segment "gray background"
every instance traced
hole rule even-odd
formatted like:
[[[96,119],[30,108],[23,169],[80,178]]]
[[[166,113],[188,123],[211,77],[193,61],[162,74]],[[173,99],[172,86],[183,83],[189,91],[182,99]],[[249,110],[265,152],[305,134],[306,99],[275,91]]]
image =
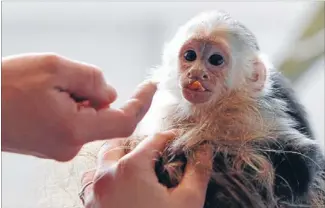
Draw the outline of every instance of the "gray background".
[[[284,48],[294,42],[302,27],[309,19],[314,7],[314,3],[300,1],[296,3],[264,2],[240,3],[236,2],[222,3],[107,3],[100,2],[94,3],[3,3],[2,8],[2,56],[30,52],[55,52],[71,58],[97,65],[104,71],[106,80],[116,87],[119,97],[114,105],[118,106],[130,96],[135,86],[142,81],[147,69],[159,63],[163,44],[174,34],[177,27],[199,12],[214,9],[222,9],[228,11],[236,18],[240,20],[255,33],[260,43],[261,49],[267,54],[276,65],[281,61],[285,54]],[[61,203],[66,203],[50,196],[51,202],[40,202],[46,187],[44,184],[55,171],[52,170],[62,170],[62,181],[69,181],[70,177],[65,175],[72,169],[68,169],[68,164],[63,165],[47,161],[41,161],[31,157],[2,153],[3,161],[2,168],[2,204],[5,208],[28,207],[64,207]],[[318,61],[305,76],[297,82],[295,86],[301,100],[306,106],[318,138],[324,138],[324,59]],[[323,139],[318,139],[320,143],[324,144]],[[72,207],[67,203],[65,207]]]

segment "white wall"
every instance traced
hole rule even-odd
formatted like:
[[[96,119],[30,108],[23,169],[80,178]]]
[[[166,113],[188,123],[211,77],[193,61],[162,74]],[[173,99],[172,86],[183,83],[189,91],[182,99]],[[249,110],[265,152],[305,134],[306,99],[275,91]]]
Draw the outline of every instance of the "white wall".
[[[261,48],[275,61],[282,56],[281,48],[299,33],[299,25],[308,20],[308,12],[312,7],[313,3],[304,2],[294,3],[265,2],[259,3],[126,3],[3,3],[2,50],[3,56],[19,53],[52,51],[76,59],[94,64],[102,68],[105,74],[106,80],[118,89],[119,97],[115,105],[118,106],[130,96],[135,86],[142,81],[145,74],[145,70],[160,62],[160,56],[163,42],[173,34],[178,26],[198,12],[213,9],[224,9],[243,22],[255,33],[260,42]],[[26,207],[25,208],[45,207],[36,203],[40,200],[40,188],[44,189],[44,182],[48,177],[52,169],[48,169],[50,162],[37,160],[36,158],[2,153],[3,180],[3,200],[2,204],[4,208]],[[320,98],[324,93],[310,93],[320,89],[324,83],[324,79],[318,81],[316,90],[314,79],[322,77],[318,73],[324,73],[321,71],[313,74],[312,84],[309,79],[303,84],[304,90],[301,97],[310,109],[312,118],[319,135],[323,138],[324,114],[324,97]],[[58,201],[52,201],[53,207],[62,207]],[[54,166],[63,169],[69,172],[65,165]],[[322,106],[318,99],[322,99]],[[320,104],[315,106],[315,102]]]
[[[294,89],[298,92],[299,98],[302,103],[306,108],[306,111],[308,115],[313,129],[316,137],[321,146],[323,150],[325,150],[324,123],[324,93],[325,95],[324,88],[324,79],[325,75],[324,68],[325,65],[324,58],[322,58],[316,62],[306,74],[298,80]]]

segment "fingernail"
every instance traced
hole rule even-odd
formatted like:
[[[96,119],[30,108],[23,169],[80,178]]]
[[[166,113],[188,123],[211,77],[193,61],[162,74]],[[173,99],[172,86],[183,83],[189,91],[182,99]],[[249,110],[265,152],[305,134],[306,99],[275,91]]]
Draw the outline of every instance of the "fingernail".
[[[140,86],[147,85],[152,85],[156,86],[160,83],[158,81],[150,79],[146,79],[148,80],[144,80],[140,85]]]
[[[117,90],[113,87],[110,85],[106,84],[106,93],[107,93],[106,95],[108,99],[109,104],[110,103],[114,102],[117,98]]]
[[[147,93],[146,96],[148,95],[153,96],[151,95],[157,91],[157,86],[154,82],[150,81],[145,81],[141,83],[137,86],[137,87],[135,91],[135,93],[133,97],[134,97],[138,96],[138,93]]]
[[[82,172],[81,178],[81,182],[82,184],[86,183],[87,180],[88,182],[89,178],[93,178],[93,176],[96,170],[94,167],[93,169],[87,170],[83,173]]]

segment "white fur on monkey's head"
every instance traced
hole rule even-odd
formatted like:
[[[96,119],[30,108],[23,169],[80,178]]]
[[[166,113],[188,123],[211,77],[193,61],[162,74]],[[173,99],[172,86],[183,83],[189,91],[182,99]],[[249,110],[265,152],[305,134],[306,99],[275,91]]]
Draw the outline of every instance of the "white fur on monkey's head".
[[[163,53],[162,64],[150,72],[150,79],[159,82],[158,89],[149,112],[140,125],[145,127],[138,130],[144,133],[148,134],[163,130],[161,128],[162,118],[165,118],[169,108],[175,105],[178,110],[178,115],[172,115],[175,117],[183,117],[193,113],[197,109],[183,98],[179,83],[179,55],[181,48],[185,42],[192,38],[197,32],[199,28],[204,28],[205,31],[210,32],[217,29],[224,30],[229,34],[228,39],[228,43],[231,47],[231,58],[232,65],[228,77],[228,86],[232,87],[240,85],[237,81],[233,81],[233,76],[240,74],[247,76],[252,75],[253,61],[256,57],[265,65],[266,71],[266,78],[265,85],[260,95],[267,94],[271,87],[272,83],[269,79],[273,68],[267,61],[266,57],[261,55],[255,36],[241,24],[232,18],[226,12],[218,11],[211,11],[199,14],[190,20],[178,29],[171,41],[166,44]]]
[[[226,40],[230,48],[231,65],[228,71],[228,76],[225,81],[225,83],[229,89],[240,87],[247,77],[251,76],[253,72],[253,65],[257,59],[263,63],[266,69],[266,79],[264,88],[261,92],[261,94],[266,94],[270,87],[269,76],[273,67],[267,62],[266,57],[261,55],[256,38],[251,31],[238,21],[233,19],[229,14],[223,11],[208,11],[199,14],[180,27],[171,41],[166,44],[163,52],[162,65],[153,71],[151,79],[159,82],[159,89],[169,91],[177,98],[182,98],[178,83],[179,71],[179,52],[184,43],[203,30],[208,34],[217,31],[225,32],[227,35]]]

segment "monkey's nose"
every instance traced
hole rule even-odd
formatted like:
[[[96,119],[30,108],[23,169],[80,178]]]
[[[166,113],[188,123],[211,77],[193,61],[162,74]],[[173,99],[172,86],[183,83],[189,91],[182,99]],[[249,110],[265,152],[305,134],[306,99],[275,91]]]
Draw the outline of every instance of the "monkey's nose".
[[[209,78],[208,74],[206,72],[202,71],[190,71],[187,73],[187,77],[190,79],[201,80],[208,80]]]
[[[202,77],[203,80],[207,80],[209,78],[207,74],[203,74]]]

